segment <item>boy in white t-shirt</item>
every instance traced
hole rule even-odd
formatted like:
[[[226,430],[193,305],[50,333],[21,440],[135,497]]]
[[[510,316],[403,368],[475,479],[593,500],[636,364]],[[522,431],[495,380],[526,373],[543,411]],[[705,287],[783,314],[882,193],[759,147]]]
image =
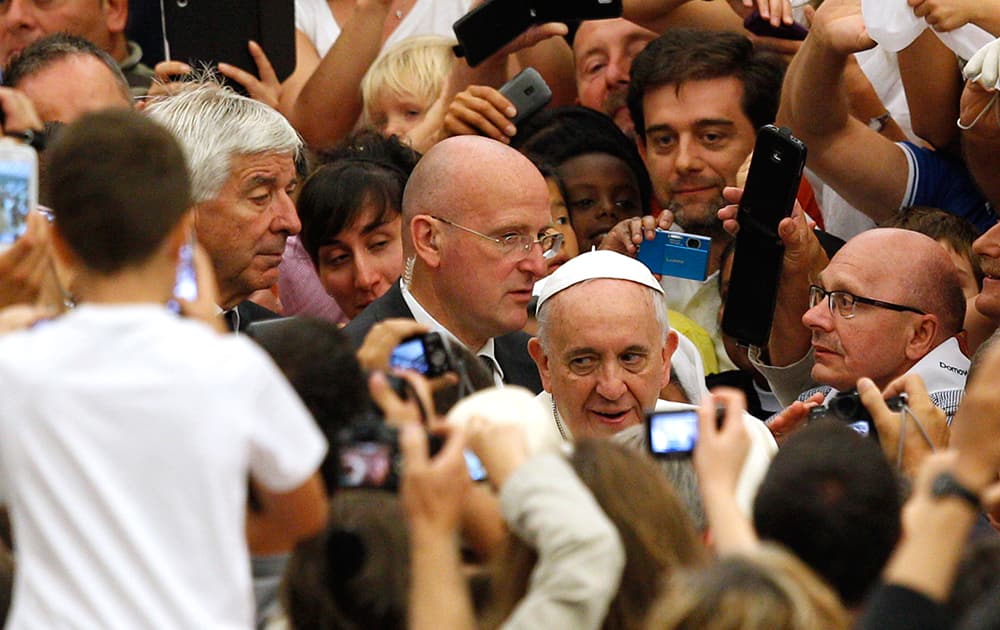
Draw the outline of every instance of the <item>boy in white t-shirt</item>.
[[[0,498],[11,513],[18,568],[8,628],[251,628],[254,619],[247,539],[260,531],[280,529],[293,538],[311,535],[323,527],[327,513],[323,486],[316,471],[326,451],[325,441],[305,407],[263,352],[242,338],[221,334],[201,321],[176,315],[164,306],[172,296],[180,250],[192,233],[189,178],[180,149],[170,133],[137,113],[107,111],[85,117],[67,129],[48,154],[50,201],[54,214],[53,247],[58,259],[75,272],[74,292],[82,305],[64,316],[0,338]],[[214,286],[208,262],[198,268],[204,304],[210,305]],[[261,509],[246,514],[248,477]]]

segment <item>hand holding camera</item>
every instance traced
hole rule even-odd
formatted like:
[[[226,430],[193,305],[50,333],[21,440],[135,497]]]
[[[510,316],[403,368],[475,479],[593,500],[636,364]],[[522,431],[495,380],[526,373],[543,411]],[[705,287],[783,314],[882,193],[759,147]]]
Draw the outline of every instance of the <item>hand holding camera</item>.
[[[464,498],[472,486],[467,472],[464,454],[465,442],[463,431],[457,428],[451,429],[441,449],[433,456],[429,455],[428,436],[418,425],[405,426],[400,434],[400,451],[405,460],[402,476],[401,499],[414,535],[418,534],[421,529],[442,533],[456,533],[460,523]]]

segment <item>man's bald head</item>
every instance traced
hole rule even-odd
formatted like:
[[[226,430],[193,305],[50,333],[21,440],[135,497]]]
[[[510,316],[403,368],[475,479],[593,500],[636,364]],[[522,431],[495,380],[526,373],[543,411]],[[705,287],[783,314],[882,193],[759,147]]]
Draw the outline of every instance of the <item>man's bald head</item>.
[[[859,260],[869,260],[872,274],[882,274],[892,295],[887,299],[911,306],[938,317],[940,323],[939,340],[944,340],[960,331],[964,326],[965,308],[966,304],[958,272],[945,251],[934,239],[915,231],[893,228],[881,228],[865,231],[851,239],[843,248],[848,253],[860,253]]]
[[[486,211],[488,205],[483,203],[487,195],[495,201],[506,198],[513,191],[533,186],[545,186],[544,179],[534,164],[519,152],[499,142],[479,136],[464,135],[452,137],[436,144],[421,158],[408,181],[403,195],[402,212],[404,226],[408,226],[412,218],[419,214],[430,214],[446,217],[462,224],[473,213]],[[404,228],[404,247],[409,255],[412,251],[409,241],[408,229]]]

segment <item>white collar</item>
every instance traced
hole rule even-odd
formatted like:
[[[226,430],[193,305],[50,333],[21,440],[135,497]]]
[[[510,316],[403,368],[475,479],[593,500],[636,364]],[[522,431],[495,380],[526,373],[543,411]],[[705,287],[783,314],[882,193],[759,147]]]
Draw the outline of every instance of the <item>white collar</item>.
[[[401,282],[400,286],[403,299],[413,315],[414,320],[441,334],[447,339],[448,343],[464,345],[455,335],[431,316],[410,292],[405,282]],[[495,355],[495,343],[493,338],[489,338],[483,346],[473,353],[479,356],[488,357],[493,365],[494,381],[499,388],[503,386],[504,373]]]

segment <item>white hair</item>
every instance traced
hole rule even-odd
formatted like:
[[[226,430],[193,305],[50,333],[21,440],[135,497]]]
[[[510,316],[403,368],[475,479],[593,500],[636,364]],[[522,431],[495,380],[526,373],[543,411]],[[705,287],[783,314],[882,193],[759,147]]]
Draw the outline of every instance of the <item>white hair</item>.
[[[288,121],[274,109],[260,102],[241,95],[211,79],[205,79],[179,92],[151,103],[145,111],[152,119],[166,127],[178,140],[184,152],[191,177],[193,202],[200,203],[216,197],[230,176],[232,161],[235,157],[269,153],[291,154],[297,160],[303,145],[301,138]]]
[[[668,310],[664,296],[653,288],[633,283],[646,289],[643,293],[651,304],[656,320],[659,325],[661,336],[660,343],[665,345],[670,329]],[[551,322],[550,312],[552,303],[560,297],[561,292],[555,294],[543,303],[536,314],[537,325],[537,335],[544,351],[548,354]],[[590,278],[568,288],[585,285],[596,280],[601,280],[607,278]],[[566,317],[572,317],[571,313]]]

